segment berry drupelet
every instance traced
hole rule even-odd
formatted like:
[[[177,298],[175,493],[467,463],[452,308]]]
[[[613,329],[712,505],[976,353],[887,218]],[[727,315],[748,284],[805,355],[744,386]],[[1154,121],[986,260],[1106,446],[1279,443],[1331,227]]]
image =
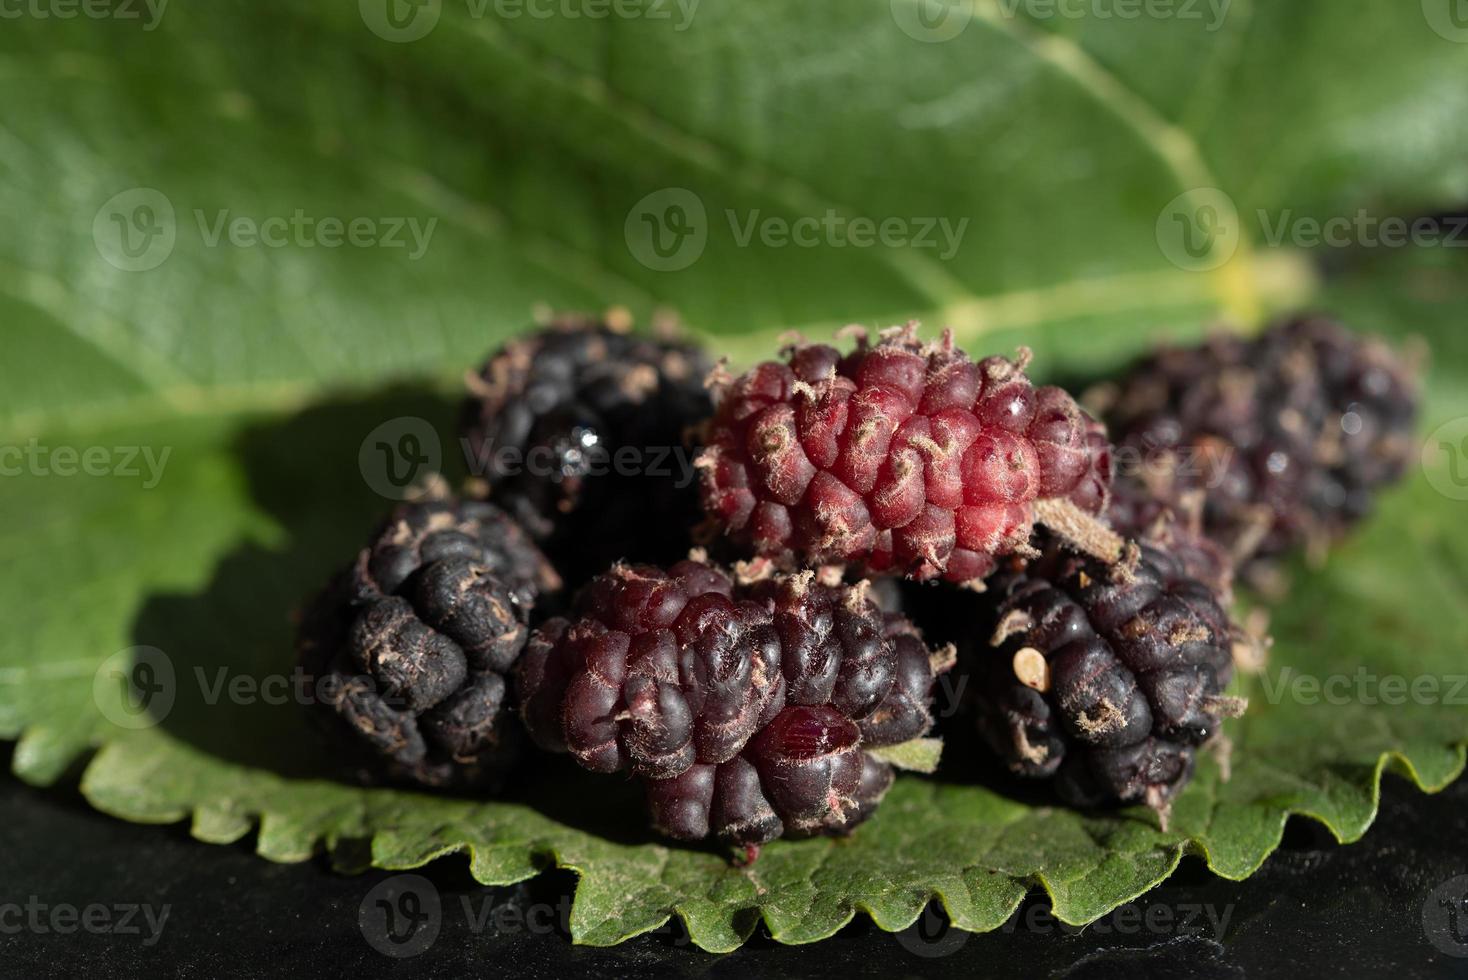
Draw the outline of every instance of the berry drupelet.
[[[809,572],[742,583],[721,569],[694,559],[667,568],[619,565],[593,581],[578,598],[574,618],[551,620],[535,632],[517,674],[525,726],[541,748],[571,753],[586,769],[601,772],[629,770],[643,780],[654,827],[671,837],[691,841],[713,836],[751,852],[775,837],[843,833],[868,816],[892,783],[892,768],[867,750],[919,738],[931,727],[929,700],[936,673],[951,665],[951,651],[931,653],[905,618],[881,613],[861,586],[824,586]]]
[[[703,382],[709,366],[701,350],[688,344],[630,334],[626,317],[613,312],[600,320],[564,314],[533,335],[510,341],[469,379],[470,395],[463,408],[461,425],[472,471],[489,483],[491,498],[524,525],[544,547],[568,582],[577,583],[606,569],[614,560],[667,561],[686,555],[699,510],[685,433],[708,417],[712,408]]]
[[[945,332],[938,343],[921,344],[912,325],[884,331],[876,344],[861,333],[856,350],[844,355],[831,346],[813,344],[790,347],[785,362],[764,362],[738,379],[724,383],[699,462],[705,511],[741,548],[784,567],[850,563],[865,571],[975,584],[994,570],[998,556],[1026,552],[1033,525],[1048,509],[1083,518],[1104,509],[1109,475],[1095,465],[1106,439],[1070,396],[1057,387],[1035,387],[1025,375],[1027,350],[1015,361],[996,356],[974,363]]]
[[[303,614],[298,641],[299,661],[317,696],[311,707],[313,719],[344,749],[349,764],[364,781],[379,778],[434,787],[492,787],[515,754],[516,736],[506,677],[528,639],[530,612],[539,598],[559,587],[557,576],[523,530],[493,504],[440,497],[401,505],[388,518],[354,562],[335,577]]]
[[[1254,339],[1221,334],[1196,347],[1162,349],[1137,364],[1117,387],[1100,394],[1119,454],[1137,457],[1153,491],[1171,500],[1188,491],[1203,490],[1205,532],[1230,549],[1238,562],[1269,558],[1303,543],[1316,556],[1370,511],[1374,493],[1403,476],[1414,454],[1412,434],[1418,407],[1417,384],[1406,362],[1379,340],[1355,335],[1327,317],[1303,316],[1277,324]]]

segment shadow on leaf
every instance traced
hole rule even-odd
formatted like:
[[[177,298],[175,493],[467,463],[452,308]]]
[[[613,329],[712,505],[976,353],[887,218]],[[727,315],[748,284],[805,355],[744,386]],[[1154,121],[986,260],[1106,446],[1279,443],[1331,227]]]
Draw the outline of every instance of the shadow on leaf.
[[[439,434],[453,432],[454,400],[425,390],[405,389],[359,399],[334,401],[243,431],[234,446],[255,503],[283,529],[283,544],[278,550],[247,543],[221,561],[199,594],[164,593],[149,598],[135,618],[131,635],[137,647],[162,650],[173,670],[174,698],[159,700],[158,722],[172,736],[228,763],[267,771],[289,779],[333,778],[348,781],[306,721],[304,706],[316,695],[295,671],[295,618],[297,610],[363,545],[371,529],[394,504],[368,486],[381,473],[365,475],[358,457],[366,436],[394,420],[423,419]],[[512,774],[501,796],[529,805],[554,820],[619,843],[634,844],[651,841],[636,781],[588,774],[564,759],[531,752]],[[463,458],[444,441],[445,475],[456,485],[462,478]]]

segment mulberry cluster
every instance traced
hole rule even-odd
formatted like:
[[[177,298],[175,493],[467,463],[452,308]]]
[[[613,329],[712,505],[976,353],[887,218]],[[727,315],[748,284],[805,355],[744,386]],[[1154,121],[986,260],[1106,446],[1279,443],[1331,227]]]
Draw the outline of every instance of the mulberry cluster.
[[[436,498],[397,507],[352,564],[339,573],[303,614],[298,644],[300,664],[319,696],[312,708],[315,717],[365,775],[435,787],[492,785],[513,757],[516,740],[507,674],[528,640],[530,612],[538,598],[559,588],[558,578],[530,539],[504,512],[487,503]]]
[[[492,499],[507,510],[540,541],[568,581],[581,582],[619,560],[666,562],[686,555],[690,528],[698,519],[698,502],[685,433],[709,416],[712,409],[703,383],[709,365],[701,351],[692,345],[633,336],[616,314],[601,320],[565,315],[535,334],[509,342],[469,379],[471,393],[463,408],[461,424],[472,469],[489,483]]]
[[[1204,530],[1241,560],[1272,557],[1303,543],[1317,553],[1369,513],[1375,492],[1400,478],[1410,464],[1418,395],[1410,368],[1380,340],[1356,336],[1326,317],[1306,316],[1280,323],[1254,339],[1220,335],[1195,348],[1165,348],[1137,364],[1112,395],[1107,418],[1119,451],[1137,455],[1150,475],[1153,491],[1174,500],[1188,491],[1204,492]]]
[[[1122,527],[1139,537],[1123,560],[1110,566],[1050,544],[1029,566],[996,576],[986,618],[993,635],[976,638],[977,717],[981,735],[1013,772],[1028,778],[1053,778],[1060,796],[1073,806],[1143,802],[1165,815],[1171,800],[1192,775],[1196,748],[1218,734],[1222,719],[1243,709],[1241,701],[1222,694],[1233,672],[1234,647],[1243,637],[1227,613],[1232,569],[1222,551],[1161,509],[1146,528]],[[1121,516],[1137,512],[1135,503],[1115,508]]]
[[[929,701],[935,673],[947,668],[952,658],[928,651],[910,622],[878,610],[861,586],[823,586],[808,572],[740,584],[729,574],[702,561],[688,560],[664,569],[620,565],[593,581],[578,599],[574,618],[551,620],[535,633],[518,670],[525,726],[541,748],[571,753],[584,768],[599,772],[631,771],[645,782],[653,825],[673,838],[695,840],[713,836],[748,849],[778,837],[844,832],[868,816],[892,783],[892,768],[867,750],[922,736],[931,726]]]
[[[870,815],[894,781],[892,764],[926,747],[935,678],[954,664],[953,646],[934,651],[899,606],[963,645],[980,739],[1017,775],[1050,780],[1072,805],[1145,803],[1165,815],[1194,769],[1196,753],[1244,703],[1224,693],[1247,636],[1229,617],[1235,562],[1340,535],[1408,465],[1417,391],[1405,365],[1387,349],[1315,316],[1289,321],[1252,340],[1221,336],[1198,348],[1161,351],[1137,366],[1108,403],[1119,444],[1061,388],[1035,386],[1025,374],[1029,353],[972,361],[948,335],[920,344],[913,324],[859,339],[853,351],[800,343],[738,378],[711,372],[693,346],[631,336],[619,318],[564,317],[501,350],[471,379],[461,432],[492,503],[435,496],[399,507],[303,615],[298,657],[320,696],[312,712],[363,774],[435,787],[492,787],[517,755],[519,734],[598,773],[629,772],[644,785],[652,826],[678,840],[716,839],[752,853],[776,837],[845,833]],[[734,570],[688,553],[699,503]],[[567,616],[545,619],[563,577],[585,584]],[[1113,478],[1114,455],[1124,451],[1150,465]],[[686,436],[701,438],[694,489]],[[876,574],[878,583],[840,584],[847,574]]]

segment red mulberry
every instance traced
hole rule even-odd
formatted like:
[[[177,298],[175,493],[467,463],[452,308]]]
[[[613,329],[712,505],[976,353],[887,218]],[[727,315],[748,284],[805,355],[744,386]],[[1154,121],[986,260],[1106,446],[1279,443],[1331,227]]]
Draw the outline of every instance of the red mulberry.
[[[1068,394],[1056,387],[1035,387],[1024,374],[1028,351],[1016,362],[995,356],[976,363],[954,346],[949,332],[936,344],[920,345],[913,325],[884,332],[876,345],[863,338],[847,356],[824,344],[793,347],[785,363],[765,362],[727,386],[707,431],[707,446],[699,461],[705,510],[741,547],[786,566],[854,563],[872,572],[893,572],[921,580],[978,581],[995,569],[997,556],[1025,551],[1038,514],[1048,505],[1096,514],[1104,507],[1109,476],[1102,465],[1106,440]]]
[[[644,780],[654,827],[675,839],[694,840],[712,836],[750,848],[780,836],[844,832],[869,815],[892,782],[891,768],[866,750],[922,736],[930,726],[929,697],[935,673],[949,665],[943,655],[931,654],[907,620],[882,614],[859,587],[821,585],[810,572],[740,585],[718,568],[690,559],[667,569],[620,565],[594,580],[578,599],[575,618],[551,620],[535,633],[518,670],[521,710],[531,736],[544,748],[570,752],[585,768],[600,772],[630,770]]]

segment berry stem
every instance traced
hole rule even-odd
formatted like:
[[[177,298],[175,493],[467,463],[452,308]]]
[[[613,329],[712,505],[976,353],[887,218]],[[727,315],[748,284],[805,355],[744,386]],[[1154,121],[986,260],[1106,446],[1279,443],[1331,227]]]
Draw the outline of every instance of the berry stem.
[[[1083,510],[1068,499],[1060,498],[1047,498],[1034,501],[1034,518],[1076,550],[1111,565],[1120,561],[1124,553],[1124,539],[1109,527],[1106,523]]]

